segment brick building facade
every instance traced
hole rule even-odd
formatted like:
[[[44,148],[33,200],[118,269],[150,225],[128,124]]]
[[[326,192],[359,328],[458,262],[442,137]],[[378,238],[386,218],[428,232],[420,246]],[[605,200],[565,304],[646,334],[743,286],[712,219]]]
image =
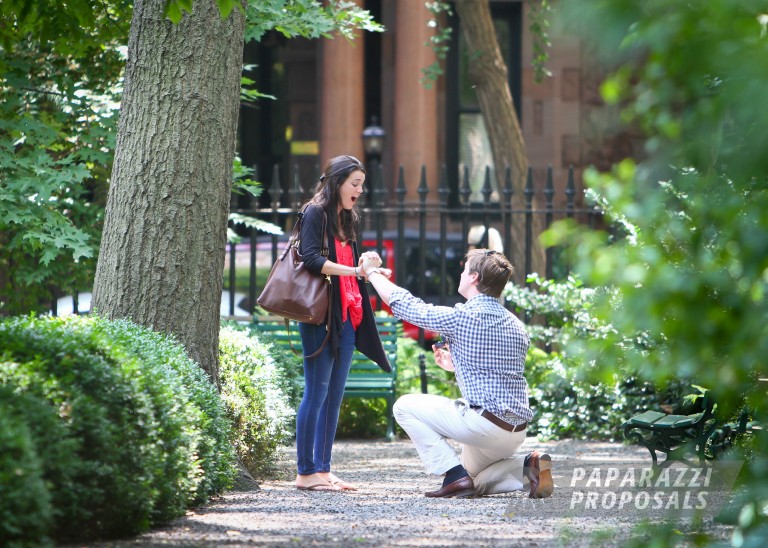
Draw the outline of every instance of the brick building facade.
[[[462,60],[465,55],[459,21],[455,16],[444,22],[453,27],[453,43],[441,77],[432,88],[422,84],[422,70],[435,60],[435,53],[425,44],[434,32],[427,24],[431,16],[422,0],[356,0],[387,28],[384,33],[361,33],[353,43],[342,38],[314,40],[286,39],[274,34],[246,47],[246,62],[255,65],[250,72],[260,91],[276,96],[278,101],[262,100],[255,105],[243,107],[240,126],[240,151],[244,164],[257,167],[259,179],[268,186],[276,175],[273,166],[280,166],[280,178],[287,189],[296,179],[305,189],[311,186],[327,158],[346,153],[365,159],[361,132],[375,118],[387,134],[381,161],[382,187],[390,194],[397,184],[398,170],[401,165],[411,201],[415,199],[423,165],[429,190],[435,190],[444,164],[451,188],[456,189],[464,166],[471,168],[473,190],[478,194],[484,167],[491,160],[481,117],[472,93],[466,84]],[[564,186],[569,166],[575,167],[577,188],[581,188],[581,171],[590,164],[605,168],[621,157],[638,155],[637,141],[612,129],[617,113],[601,104],[598,91],[600,76],[576,39],[553,34],[547,67],[553,75],[538,84],[534,78],[532,37],[529,28],[527,1],[509,0],[490,2],[501,47],[509,68],[509,81],[524,136],[528,160],[536,180],[542,180],[546,168],[551,165],[556,186]],[[430,192],[430,200],[437,200],[437,192]]]

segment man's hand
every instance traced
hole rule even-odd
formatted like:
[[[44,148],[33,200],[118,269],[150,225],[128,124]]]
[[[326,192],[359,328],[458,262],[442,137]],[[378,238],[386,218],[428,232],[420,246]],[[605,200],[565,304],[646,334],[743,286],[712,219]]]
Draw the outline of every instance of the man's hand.
[[[446,346],[442,343],[437,343],[432,346],[435,356],[435,361],[438,366],[447,371],[453,372],[455,369],[450,352]]]
[[[382,261],[378,254],[373,251],[368,251],[360,255],[359,266],[366,278],[373,286],[385,304],[389,305],[391,292],[397,287],[389,279],[392,274],[392,270],[385,268],[380,268]],[[382,276],[373,276],[374,273],[378,273]]]

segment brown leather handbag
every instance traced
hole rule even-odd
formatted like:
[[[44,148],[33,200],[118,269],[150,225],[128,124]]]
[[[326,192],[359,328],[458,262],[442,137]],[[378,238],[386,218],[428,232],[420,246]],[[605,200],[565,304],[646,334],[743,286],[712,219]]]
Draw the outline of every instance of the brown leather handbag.
[[[299,215],[288,244],[273,266],[261,294],[257,299],[257,304],[269,313],[291,320],[318,325],[329,322],[330,316],[331,276],[315,274],[306,269],[299,251],[300,234],[304,210]],[[322,255],[328,256],[328,249],[325,234],[326,220],[324,212],[322,240]]]

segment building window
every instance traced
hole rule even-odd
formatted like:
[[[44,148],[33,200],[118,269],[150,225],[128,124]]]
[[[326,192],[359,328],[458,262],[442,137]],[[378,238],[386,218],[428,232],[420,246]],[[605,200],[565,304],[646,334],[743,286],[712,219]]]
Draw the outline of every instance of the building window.
[[[459,177],[463,179],[465,171],[469,181],[471,193],[469,198],[471,202],[478,202],[483,201],[482,189],[484,185],[486,166],[490,167],[491,186],[495,188],[493,161],[489,140],[481,113],[459,113]]]

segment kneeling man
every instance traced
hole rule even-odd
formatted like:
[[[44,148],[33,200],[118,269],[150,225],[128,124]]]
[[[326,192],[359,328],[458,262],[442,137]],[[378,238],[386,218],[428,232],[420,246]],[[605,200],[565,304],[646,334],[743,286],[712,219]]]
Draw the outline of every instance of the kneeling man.
[[[452,307],[430,305],[389,281],[390,270],[380,268],[381,260],[375,253],[367,252],[359,261],[367,278],[398,318],[441,334],[444,344],[434,344],[436,364],[447,370],[454,371],[462,397],[456,400],[430,394],[410,394],[400,397],[394,407],[395,418],[412,440],[428,473],[445,476],[442,487],[424,494],[428,497],[463,497],[508,492],[527,488],[531,498],[549,497],[553,490],[550,455],[536,452],[514,457],[526,437],[527,426],[533,415],[528,402],[528,388],[523,373],[529,338],[521,321],[499,303],[499,297],[512,275],[513,267],[503,254],[487,249],[473,249],[467,253],[458,291],[467,301]],[[449,443],[449,438],[462,444],[460,458]]]

